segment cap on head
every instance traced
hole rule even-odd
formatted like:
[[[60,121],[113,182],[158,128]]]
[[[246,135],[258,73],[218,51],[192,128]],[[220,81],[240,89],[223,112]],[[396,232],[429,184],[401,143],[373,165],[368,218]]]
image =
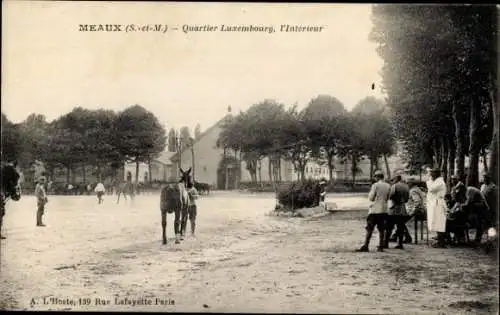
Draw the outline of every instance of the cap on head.
[[[383,177],[384,175],[384,173],[380,170],[376,170],[374,173],[374,177]]]

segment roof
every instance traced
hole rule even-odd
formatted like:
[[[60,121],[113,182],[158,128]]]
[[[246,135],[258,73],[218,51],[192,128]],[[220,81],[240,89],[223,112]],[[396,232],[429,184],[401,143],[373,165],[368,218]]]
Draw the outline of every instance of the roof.
[[[193,144],[195,144],[199,141],[206,135],[210,133],[211,131],[217,127],[220,127],[224,121],[228,118],[232,116],[231,114],[227,114],[213,125],[200,134],[198,138],[195,139]],[[179,155],[176,151],[170,158],[170,161],[173,162],[177,161]],[[190,149],[186,147],[180,152],[183,153],[189,150]]]
[[[171,159],[174,154],[175,156],[176,152],[165,151],[163,152],[162,152],[160,156],[154,160],[158,161],[163,164],[167,165],[171,165],[172,163]]]

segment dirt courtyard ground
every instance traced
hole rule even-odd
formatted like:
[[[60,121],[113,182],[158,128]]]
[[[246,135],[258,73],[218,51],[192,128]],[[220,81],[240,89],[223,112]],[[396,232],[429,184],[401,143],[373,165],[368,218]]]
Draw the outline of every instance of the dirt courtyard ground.
[[[353,253],[363,243],[365,211],[339,211],[326,217],[311,219],[275,217],[266,215],[276,204],[271,194],[245,194],[216,192],[210,196],[202,197],[198,202],[197,234],[176,245],[173,241],[173,215],[168,216],[168,245],[161,245],[159,196],[138,196],[133,204],[115,204],[115,197],[107,196],[103,205],[97,205],[95,196],[49,196],[45,218],[46,228],[35,228],[35,198],[25,195],[20,202],[8,202],[3,231],[8,238],[1,243],[0,309],[27,310],[85,310],[118,311],[264,312],[406,314],[498,314],[498,280],[497,261],[474,249],[435,249],[422,244],[406,246],[406,250],[389,249],[384,253],[373,252],[378,236],[375,232],[370,253]],[[328,199],[344,209],[364,208],[367,204],[365,195],[331,194]]]

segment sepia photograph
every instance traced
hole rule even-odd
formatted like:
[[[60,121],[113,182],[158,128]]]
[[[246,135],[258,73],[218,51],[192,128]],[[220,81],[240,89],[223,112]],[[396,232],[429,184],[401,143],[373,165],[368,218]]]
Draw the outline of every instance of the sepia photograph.
[[[492,5],[203,2],[91,1],[2,1],[2,20],[0,278],[0,311],[169,312],[367,314],[499,314],[498,231],[498,38],[499,6]]]

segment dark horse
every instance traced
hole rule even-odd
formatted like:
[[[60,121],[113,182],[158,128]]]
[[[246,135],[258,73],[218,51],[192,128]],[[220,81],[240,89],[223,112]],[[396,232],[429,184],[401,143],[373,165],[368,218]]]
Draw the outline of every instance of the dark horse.
[[[1,176],[2,180],[1,189],[1,198],[0,221],[0,236],[2,239],[6,237],[1,236],[1,230],[3,222],[3,217],[5,214],[5,208],[6,202],[10,199],[15,201],[19,201],[21,197],[20,180],[20,175],[16,168],[16,163],[11,164],[2,164],[1,169]]]
[[[124,182],[116,184],[115,188],[117,196],[117,205],[120,201],[120,197],[122,194],[125,200],[126,202],[127,200],[127,194],[130,198],[132,202],[134,200],[135,192],[134,185],[132,182],[128,181],[124,181]]]
[[[190,205],[190,199],[188,193],[188,189],[192,187],[192,183],[190,174],[191,168],[184,172],[180,167],[181,177],[178,183],[173,184],[169,184],[161,190],[160,204],[161,214],[162,236],[162,243],[167,245],[166,230],[167,218],[167,213],[174,213],[175,215],[174,221],[175,243],[178,245],[184,236],[186,228],[188,216],[188,209]]]

